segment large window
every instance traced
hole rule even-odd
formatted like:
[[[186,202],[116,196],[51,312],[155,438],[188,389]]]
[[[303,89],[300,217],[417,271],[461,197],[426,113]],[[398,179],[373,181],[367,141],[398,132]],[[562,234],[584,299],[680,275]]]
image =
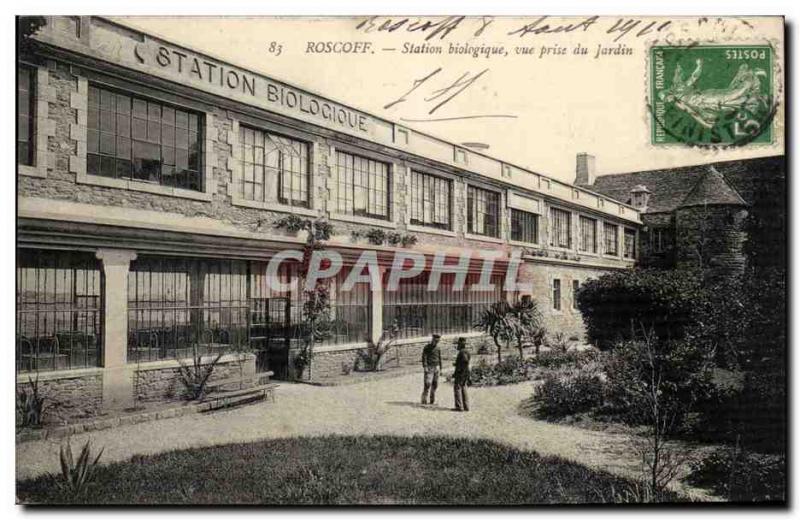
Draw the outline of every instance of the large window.
[[[550,245],[554,247],[565,248],[571,248],[571,212],[557,208],[550,208]]]
[[[580,251],[584,252],[595,253],[597,252],[597,221],[591,218],[580,216],[579,220],[580,226]]]
[[[511,240],[536,244],[539,242],[539,216],[536,214],[516,209],[511,209]]]
[[[16,371],[39,371],[98,366],[100,357],[101,305],[101,280],[98,260],[92,254],[56,252],[35,252],[21,251],[17,255],[16,289]]]
[[[416,277],[401,280],[396,291],[384,290],[383,319],[384,329],[396,323],[399,329],[399,337],[406,338],[428,336],[433,333],[444,334],[451,334],[473,332],[475,323],[483,311],[493,303],[505,299],[502,275],[492,276],[491,282],[494,286],[491,290],[481,291],[471,291],[472,286],[478,283],[479,275],[469,274],[463,290],[454,290],[452,275],[444,275],[436,291],[428,291],[428,273],[424,273]]]
[[[87,172],[94,175],[147,182],[191,190],[202,190],[201,161],[201,119],[198,114],[152,101],[90,85],[88,109],[87,156]]]
[[[624,231],[624,257],[631,259],[635,258],[636,254],[636,230],[626,229]]]
[[[128,362],[191,357],[193,353],[212,354],[227,351],[240,351],[250,347],[254,349],[286,347],[286,341],[303,339],[303,292],[299,284],[297,263],[282,262],[278,275],[278,281],[289,286],[287,290],[278,291],[266,278],[267,263],[228,260],[141,257],[132,263],[128,279]],[[348,271],[344,270],[329,282],[331,329],[323,344],[340,344],[366,341],[371,327],[368,284],[361,282],[348,291],[341,289]]]
[[[195,352],[205,354],[246,347],[248,343],[248,267],[246,262],[173,258],[141,257],[132,263],[128,278],[128,361],[132,362],[162,359],[191,357]]]
[[[274,201],[289,205],[309,207],[309,155],[307,143],[265,132],[240,125],[239,140],[241,151],[241,167],[242,175],[239,186],[239,194],[242,198],[259,202]]]
[[[35,131],[34,127],[35,103],[35,71],[31,67],[23,66],[17,66],[17,160],[18,164],[30,166],[34,165],[34,137]]]
[[[413,171],[411,175],[411,192],[410,196],[411,214],[411,224],[434,227],[442,229],[451,229],[451,184],[449,180],[432,175]]]
[[[496,192],[479,188],[472,186],[468,186],[467,215],[467,230],[469,233],[491,237],[499,237],[499,225],[500,195]]]
[[[618,256],[619,252],[618,248],[619,244],[618,235],[618,226],[614,224],[604,223],[604,254],[609,255]]]
[[[337,192],[336,209],[338,213],[389,220],[390,216],[389,212],[390,200],[390,177],[388,164],[337,150]]]

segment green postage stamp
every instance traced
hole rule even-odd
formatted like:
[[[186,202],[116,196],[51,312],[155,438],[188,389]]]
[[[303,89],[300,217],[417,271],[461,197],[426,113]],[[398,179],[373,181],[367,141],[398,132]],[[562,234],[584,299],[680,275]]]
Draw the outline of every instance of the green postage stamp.
[[[767,45],[696,45],[692,46],[653,46],[650,51],[650,103],[651,143],[657,145],[666,145],[679,143],[700,146],[740,146],[752,143],[770,143],[772,139],[772,120],[775,110],[773,83],[773,49]]]

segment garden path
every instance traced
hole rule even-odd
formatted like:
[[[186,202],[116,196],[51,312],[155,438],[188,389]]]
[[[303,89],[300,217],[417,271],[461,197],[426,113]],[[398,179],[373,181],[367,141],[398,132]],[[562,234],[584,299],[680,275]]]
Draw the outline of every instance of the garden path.
[[[265,402],[207,414],[196,414],[74,435],[71,442],[74,450],[90,438],[94,447],[104,447],[102,462],[122,461],[138,454],[152,454],[173,450],[276,438],[333,434],[344,435],[449,435],[457,437],[490,439],[524,450],[533,450],[542,455],[555,455],[595,468],[630,477],[638,477],[640,466],[630,437],[625,434],[595,431],[533,419],[521,411],[521,404],[532,395],[533,383],[470,389],[471,411],[465,414],[449,411],[453,401],[452,385],[440,385],[437,407],[424,407],[418,404],[421,387],[421,373],[396,378],[335,387],[320,387],[302,384],[282,383],[276,394],[276,403]],[[20,443],[17,447],[17,477],[22,479],[48,472],[58,472],[59,439]],[[677,488],[697,498],[709,499],[700,491],[678,483]]]

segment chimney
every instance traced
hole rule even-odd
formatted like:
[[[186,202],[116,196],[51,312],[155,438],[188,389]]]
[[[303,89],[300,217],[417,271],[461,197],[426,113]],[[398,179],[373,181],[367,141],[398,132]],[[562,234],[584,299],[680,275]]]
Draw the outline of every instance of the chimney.
[[[596,177],[595,168],[595,156],[585,153],[578,153],[576,159],[576,173],[575,184],[578,185],[589,186],[593,185]]]

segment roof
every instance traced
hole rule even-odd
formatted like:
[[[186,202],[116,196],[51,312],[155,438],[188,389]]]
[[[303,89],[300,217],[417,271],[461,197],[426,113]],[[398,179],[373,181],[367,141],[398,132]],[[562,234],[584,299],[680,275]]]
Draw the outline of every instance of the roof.
[[[700,206],[711,205],[748,205],[736,191],[713,166],[710,166],[701,177],[692,190],[681,203],[680,207]]]
[[[720,203],[752,203],[754,184],[758,179],[770,177],[785,176],[785,155],[719,162],[681,167],[598,176],[593,185],[585,187],[622,202],[629,203],[631,190],[638,185],[645,185],[652,193],[649,199],[646,213],[672,212],[686,202],[691,203],[714,192],[714,199],[719,198]],[[712,169],[719,174],[709,176]],[[698,185],[702,179],[703,184]]]

